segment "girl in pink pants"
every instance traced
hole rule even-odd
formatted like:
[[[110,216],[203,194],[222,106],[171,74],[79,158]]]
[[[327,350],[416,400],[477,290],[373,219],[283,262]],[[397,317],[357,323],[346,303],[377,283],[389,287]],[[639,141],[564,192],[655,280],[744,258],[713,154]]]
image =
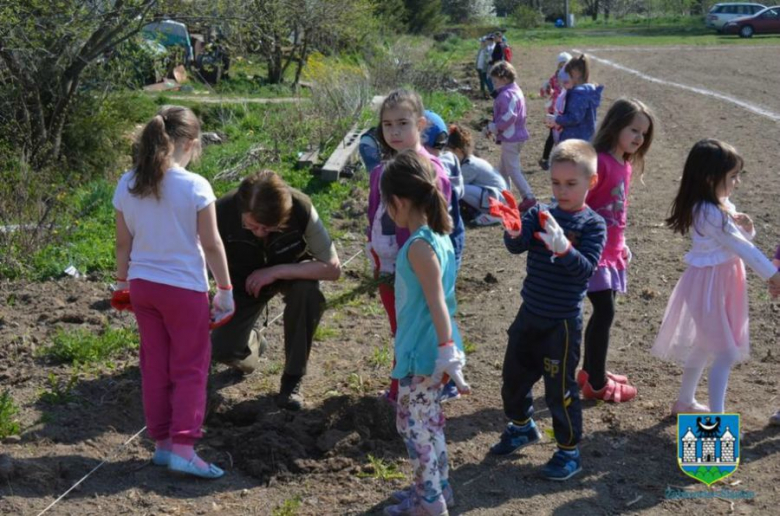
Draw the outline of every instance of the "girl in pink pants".
[[[221,469],[200,459],[194,451],[194,443],[200,438],[206,403],[206,387],[210,357],[209,326],[226,323],[235,310],[224,248],[217,229],[214,194],[208,181],[184,168],[200,151],[200,123],[188,108],[172,106],[162,109],[145,127],[139,139],[137,158],[134,168],[122,176],[115,191],[117,280],[111,306],[135,311],[141,339],[140,363],[144,412],[149,435],[157,442],[152,462],[175,472],[206,478],[220,478],[224,473]],[[206,263],[219,285],[210,315]]]

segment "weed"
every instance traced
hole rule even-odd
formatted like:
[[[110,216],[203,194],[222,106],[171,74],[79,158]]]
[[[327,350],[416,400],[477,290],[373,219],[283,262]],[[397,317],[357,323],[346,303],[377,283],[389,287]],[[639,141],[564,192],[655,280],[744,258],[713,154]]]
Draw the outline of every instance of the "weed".
[[[272,512],[272,516],[294,516],[297,514],[301,504],[301,500],[300,496],[295,496],[295,497],[285,500],[282,505],[276,508]]]
[[[72,392],[79,378],[78,375],[78,368],[75,368],[66,382],[62,382],[53,372],[50,372],[47,378],[48,390],[45,389],[40,392],[39,400],[50,405],[56,405],[68,403],[76,398]]]
[[[41,349],[40,354],[54,359],[61,362],[83,364],[102,362],[127,350],[137,349],[139,342],[137,334],[134,330],[126,328],[117,329],[106,327],[101,334],[95,334],[81,327],[71,331],[60,330],[54,335],[51,345]]]
[[[354,372],[349,375],[347,380],[349,389],[359,395],[365,394],[365,386],[364,381],[362,376]]]
[[[469,355],[473,353],[477,350],[477,348],[476,344],[471,341],[467,339],[463,339],[464,354]]]
[[[271,375],[275,375],[279,374],[282,370],[284,365],[280,362],[274,361],[275,362],[270,362],[266,370],[267,374]]]
[[[20,430],[19,422],[15,418],[15,416],[18,412],[18,408],[14,402],[8,390],[5,390],[0,396],[0,438],[4,438],[13,435],[18,434]]]
[[[392,355],[388,346],[384,345],[380,347],[374,348],[372,355],[369,359],[369,364],[374,367],[378,369],[388,369],[392,362]]]
[[[374,456],[370,454],[368,455],[369,465],[366,469],[370,469],[372,472],[361,472],[356,475],[360,478],[373,478],[385,482],[391,480],[406,478],[404,474],[397,470],[397,463],[385,463],[383,459],[374,457]]]
[[[339,336],[340,334],[339,330],[335,328],[328,327],[322,324],[320,324],[315,331],[313,338],[314,341],[321,342]]]

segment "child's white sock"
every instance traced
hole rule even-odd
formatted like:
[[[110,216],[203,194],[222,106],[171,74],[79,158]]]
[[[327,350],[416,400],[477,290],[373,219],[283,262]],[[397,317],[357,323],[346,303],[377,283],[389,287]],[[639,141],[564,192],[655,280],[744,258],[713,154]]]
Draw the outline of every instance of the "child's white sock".
[[[695,400],[695,392],[704,369],[704,365],[690,367],[686,366],[683,371],[682,381],[678,398],[681,403],[687,405],[692,405]]]
[[[717,356],[709,371],[708,380],[708,384],[710,403],[710,410],[714,413],[720,413],[724,412],[725,398],[730,371],[734,363],[734,360],[730,353],[724,353]]]

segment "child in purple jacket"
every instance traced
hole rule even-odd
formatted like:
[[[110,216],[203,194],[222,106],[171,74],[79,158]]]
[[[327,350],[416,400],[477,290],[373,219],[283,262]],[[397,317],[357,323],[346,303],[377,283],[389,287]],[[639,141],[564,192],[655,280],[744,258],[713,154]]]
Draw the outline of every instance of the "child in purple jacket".
[[[510,176],[524,200],[518,207],[522,213],[537,203],[530,186],[522,173],[520,158],[520,152],[523,145],[530,137],[526,127],[526,107],[523,92],[515,82],[517,75],[515,68],[509,63],[502,60],[491,68],[490,75],[497,94],[494,101],[493,120],[485,129],[486,136],[495,135],[495,140],[501,147],[501,155],[499,167],[499,171],[508,185]]]

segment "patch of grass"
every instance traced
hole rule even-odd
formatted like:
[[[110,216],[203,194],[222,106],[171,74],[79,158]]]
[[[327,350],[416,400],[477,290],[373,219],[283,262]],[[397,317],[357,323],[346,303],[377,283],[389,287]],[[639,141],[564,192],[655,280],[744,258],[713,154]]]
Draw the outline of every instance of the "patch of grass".
[[[51,345],[41,349],[40,354],[61,362],[81,364],[100,363],[125,351],[137,349],[139,344],[139,338],[135,330],[124,328],[116,328],[105,327],[101,333],[97,334],[81,327],[71,331],[60,330],[54,335]]]
[[[405,478],[405,475],[399,471],[396,463],[386,463],[383,459],[374,457],[373,455],[369,454],[368,456],[369,464],[366,469],[370,469],[370,472],[361,472],[356,475],[360,478],[372,478],[385,482],[390,480],[401,479]]]
[[[464,338],[463,341],[464,352],[467,356],[473,353],[477,350],[477,347],[475,343],[469,340]]]
[[[359,395],[363,395],[366,391],[366,387],[363,378],[360,374],[354,372],[349,374],[347,381],[347,384],[350,390]]]
[[[280,373],[282,371],[283,367],[283,363],[275,361],[274,362],[270,362],[267,368],[266,369],[267,374],[270,375],[276,375]]]
[[[276,508],[272,511],[272,516],[293,516],[297,515],[302,501],[299,496],[295,496],[295,497],[285,500],[282,505]]]
[[[317,328],[313,337],[314,341],[320,342],[334,338],[338,337],[340,335],[340,331],[336,328],[328,327],[321,323]]]
[[[39,400],[45,403],[52,405],[65,404],[76,399],[72,391],[78,380],[78,367],[71,374],[66,381],[63,381],[52,372],[50,372],[47,378],[47,387],[41,390],[39,396]]]
[[[369,365],[377,369],[388,369],[392,363],[392,353],[388,345],[381,345],[383,346],[374,348],[372,355],[368,360]]]
[[[20,425],[15,417],[18,412],[18,408],[15,403],[9,391],[5,389],[0,396],[0,439],[13,435],[20,433]]]

